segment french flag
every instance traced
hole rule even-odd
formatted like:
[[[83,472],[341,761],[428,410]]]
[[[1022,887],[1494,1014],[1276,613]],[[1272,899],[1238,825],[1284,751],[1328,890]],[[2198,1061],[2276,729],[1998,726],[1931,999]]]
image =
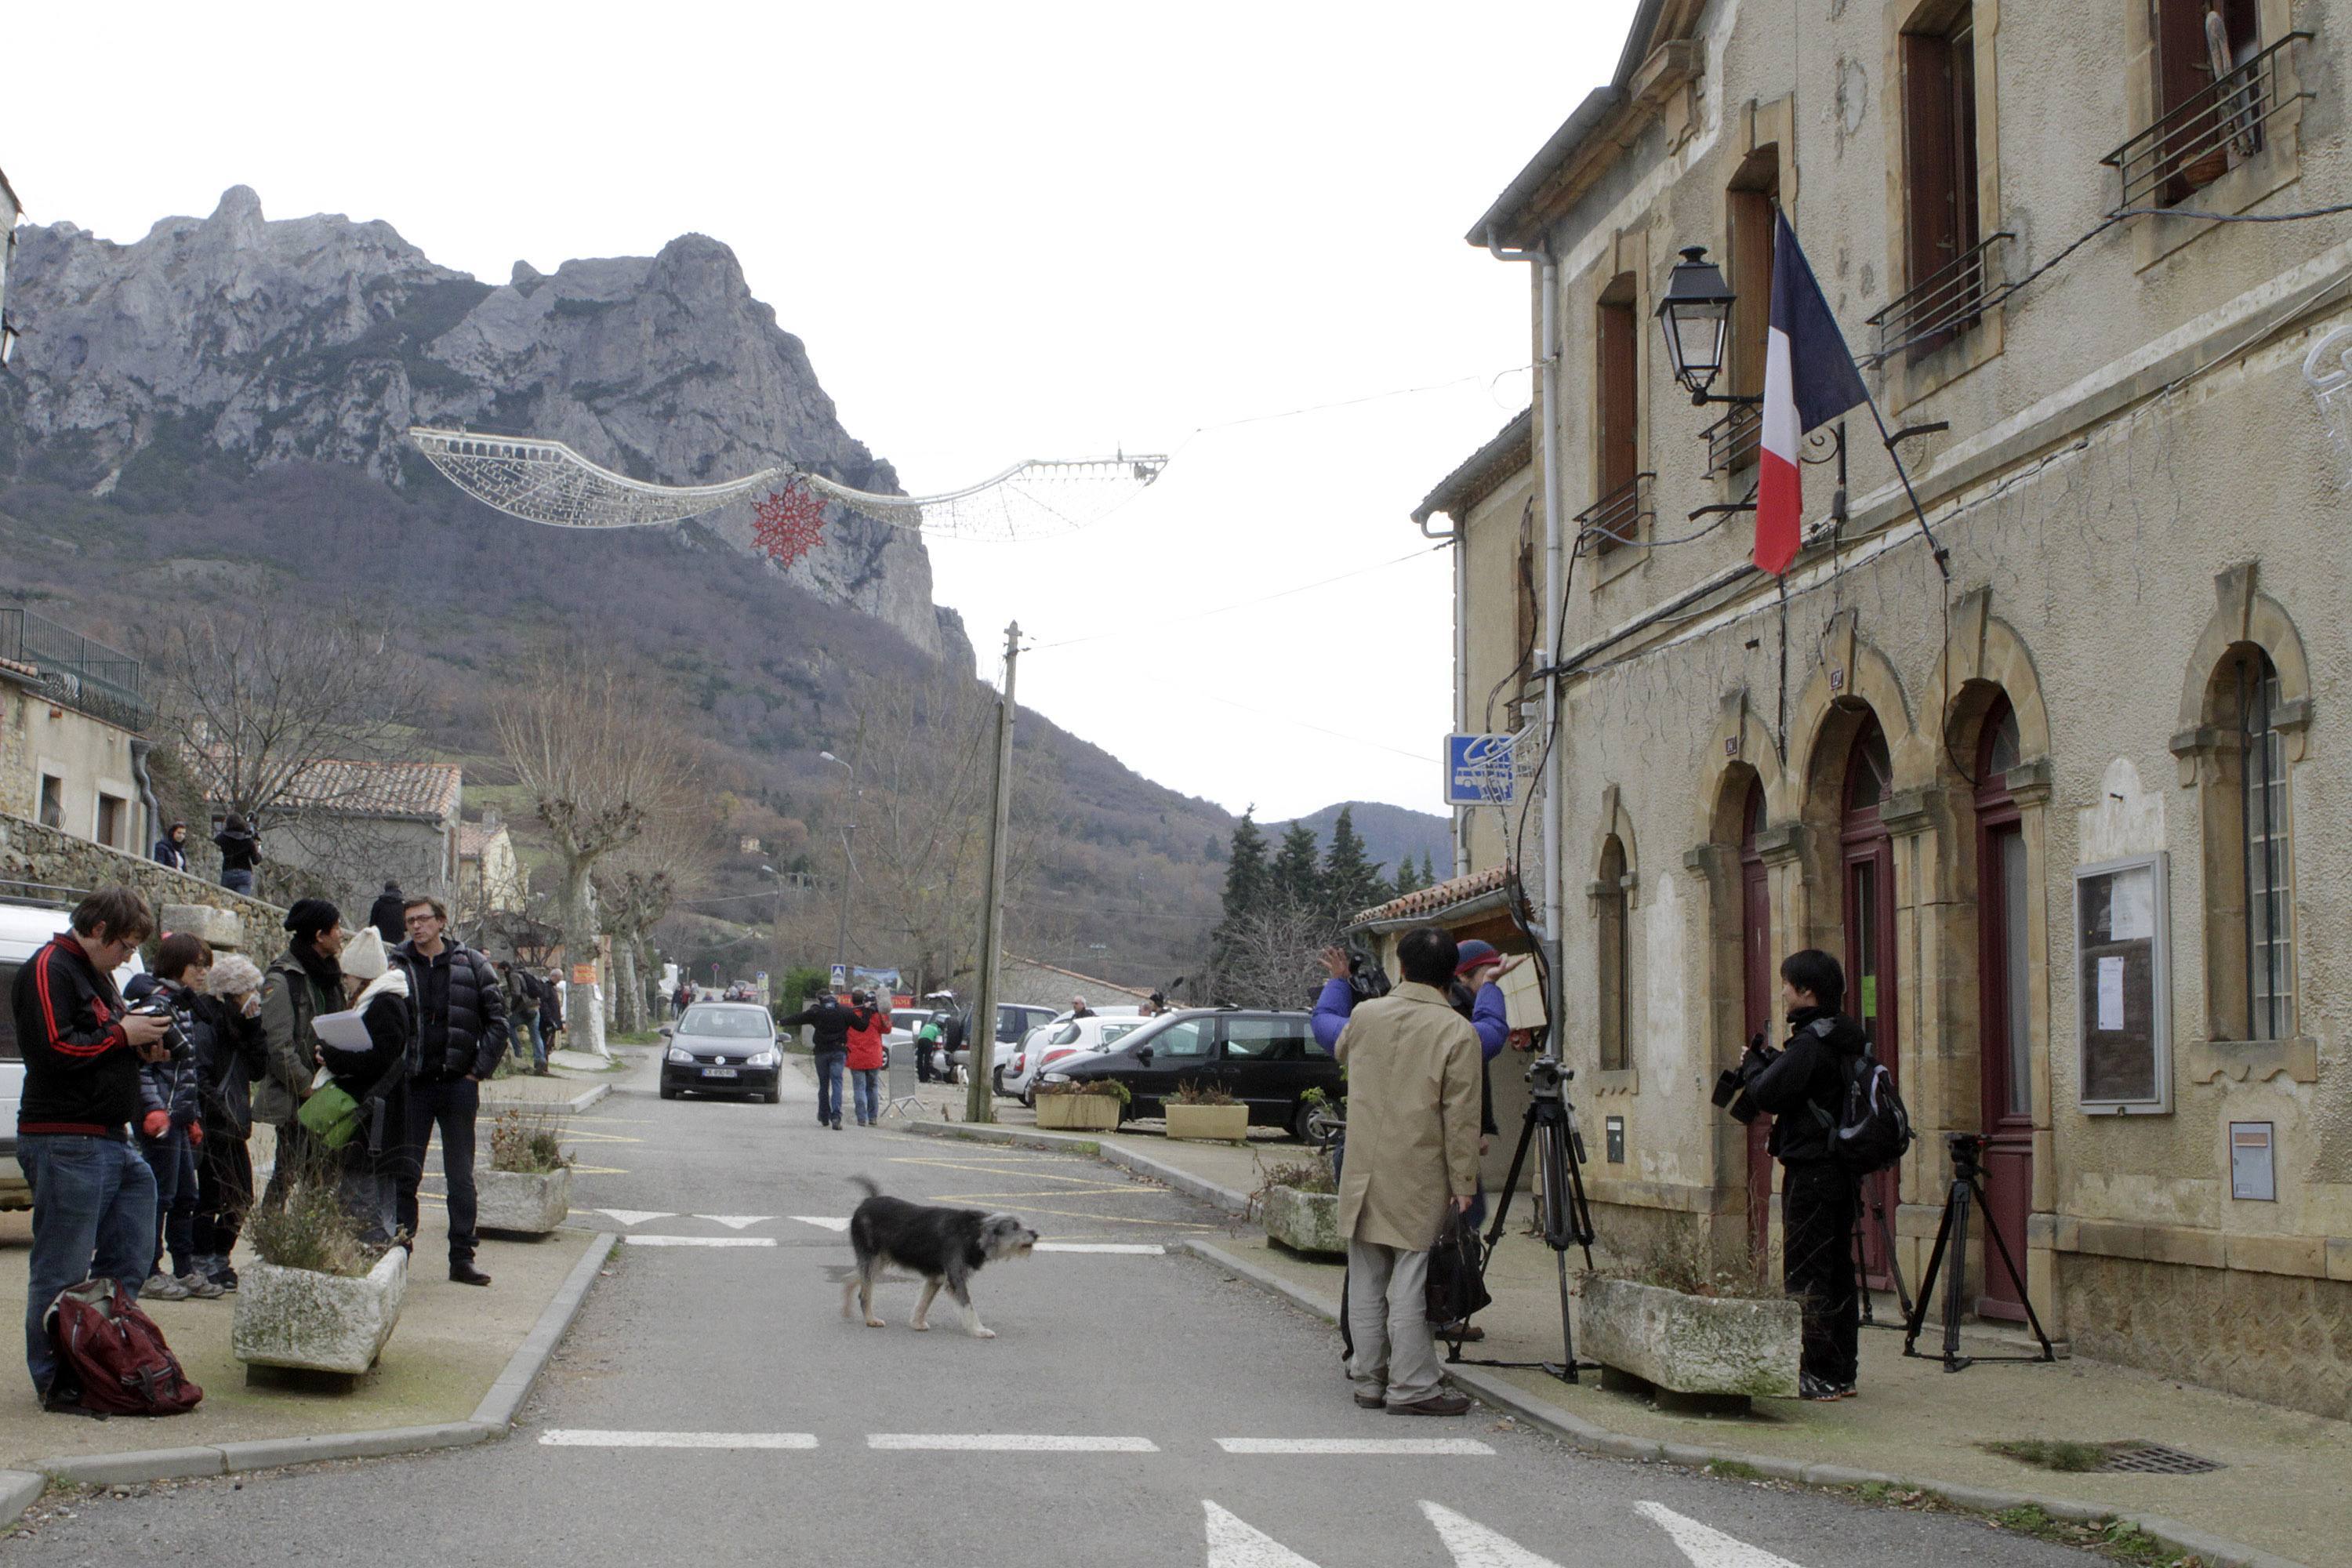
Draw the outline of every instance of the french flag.
[[[1832,314],[1783,212],[1776,219],[1761,425],[1758,503],[1753,559],[1759,570],[1777,575],[1784,574],[1798,552],[1802,526],[1801,442],[1804,435],[1868,399],[1868,394]]]

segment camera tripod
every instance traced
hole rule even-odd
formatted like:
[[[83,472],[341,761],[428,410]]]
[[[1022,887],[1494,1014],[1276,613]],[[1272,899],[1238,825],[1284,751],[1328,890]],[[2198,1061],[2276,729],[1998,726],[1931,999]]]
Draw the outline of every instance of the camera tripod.
[[[1980,1133],[1953,1133],[1947,1136],[1954,1172],[1918,1298],[1906,1321],[1905,1356],[1920,1357],[1916,1348],[1940,1268],[1949,1253],[1952,1268],[1946,1282],[1941,1360],[1947,1373],[1956,1373],[1979,1361],[2056,1361],[2054,1350],[2033,1309],[2022,1274],[1986,1199],[1979,1159],[1987,1139]],[[1959,1352],[1959,1322],[1965,1308],[1969,1221],[1972,1206],[1983,1208],[1985,1227],[2025,1310],[2042,1353],[1964,1356]]]
[[[1884,1204],[1869,1177],[1858,1177],[1853,1244],[1860,1312],[1860,1326],[1895,1330],[1907,1326],[1913,1313],[1913,1303],[1902,1277],[1892,1227]],[[1900,1310],[1898,1321],[1882,1323],[1874,1320],[1864,1228],[1864,1211],[1875,1224]]]
[[[1580,1173],[1585,1155],[1564,1089],[1573,1072],[1555,1056],[1545,1054],[1532,1062],[1527,1075],[1531,1095],[1518,1139],[1486,1238],[1482,1272],[1506,1226],[1515,1191],[1531,1148],[1536,1151],[1543,1196],[1543,1237],[1555,1252],[1564,1355],[1559,1362],[1509,1362],[1463,1358],[1460,1340],[1451,1342],[1447,1363],[1506,1368],[1539,1368],[1569,1383],[1578,1383],[1580,1370],[1600,1370],[1598,1363],[1579,1362],[1575,1357],[1566,1258],[1570,1247],[1581,1248],[1588,1269],[1592,1267],[1591,1244],[1596,1236]]]

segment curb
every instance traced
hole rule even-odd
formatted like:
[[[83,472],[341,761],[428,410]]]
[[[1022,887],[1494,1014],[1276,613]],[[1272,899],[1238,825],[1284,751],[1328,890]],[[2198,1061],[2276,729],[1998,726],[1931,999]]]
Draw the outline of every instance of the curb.
[[[514,1100],[486,1097],[481,1101],[483,1110],[560,1110],[566,1114],[575,1114],[584,1111],[613,1093],[614,1088],[609,1081],[593,1085],[568,1101]]]
[[[467,1421],[414,1426],[65,1458],[37,1462],[37,1470],[0,1471],[0,1526],[15,1521],[53,1484],[110,1485],[208,1477],[337,1459],[383,1457],[467,1446],[506,1436],[509,1425],[581,1309],[615,1241],[614,1233],[602,1232],[583,1257]]]
[[[1231,1214],[1246,1216],[1252,1209],[1250,1195],[1210,1182],[1148,1154],[1089,1136],[984,1124],[936,1122],[909,1121],[902,1131],[965,1141],[1088,1152],[1107,1163],[1125,1168]]]
[[[1612,1458],[1703,1469],[1717,1462],[1744,1466],[1769,1479],[1817,1487],[1851,1487],[1872,1483],[1933,1493],[1964,1508],[1990,1513],[2032,1505],[2053,1518],[2083,1524],[2110,1519],[2130,1523],[2173,1551],[2197,1555],[2217,1568],[2305,1568],[2292,1560],[2210,1535],[2169,1519],[2104,1508],[2076,1500],[1997,1490],[1822,1464],[1807,1464],[1783,1457],[1648,1439],[1613,1432],[1477,1367],[1444,1365],[1446,1381],[1490,1405],[1507,1412],[1581,1450]],[[1336,1322],[1339,1304],[1207,1239],[1189,1237],[1177,1242],[1174,1249],[1207,1262],[1328,1322]]]

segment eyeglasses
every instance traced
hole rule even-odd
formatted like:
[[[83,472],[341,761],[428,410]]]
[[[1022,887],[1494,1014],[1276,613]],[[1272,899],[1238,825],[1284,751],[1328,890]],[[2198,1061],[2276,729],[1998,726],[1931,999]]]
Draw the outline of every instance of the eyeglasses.
[[[415,927],[434,922],[439,918],[430,913],[422,913],[406,917],[404,923],[407,927]]]

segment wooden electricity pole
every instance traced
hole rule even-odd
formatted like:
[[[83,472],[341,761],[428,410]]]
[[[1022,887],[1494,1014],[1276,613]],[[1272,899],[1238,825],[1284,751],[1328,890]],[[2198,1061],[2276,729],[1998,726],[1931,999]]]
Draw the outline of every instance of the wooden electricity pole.
[[[996,1001],[1008,845],[1019,628],[1016,621],[1007,627],[1003,684],[997,718],[997,752],[993,777],[981,942],[971,1024],[966,1034],[969,1062],[966,1121],[993,1121],[992,1068],[996,1037]]]

